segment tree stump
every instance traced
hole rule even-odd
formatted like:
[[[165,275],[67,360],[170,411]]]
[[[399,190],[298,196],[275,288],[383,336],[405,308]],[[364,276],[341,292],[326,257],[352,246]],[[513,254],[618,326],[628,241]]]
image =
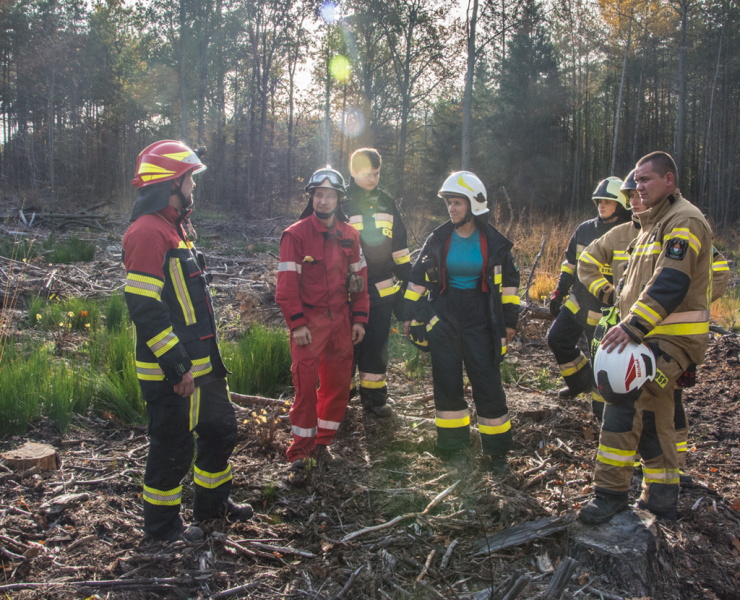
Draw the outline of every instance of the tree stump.
[[[54,447],[46,444],[28,442],[16,449],[0,454],[0,458],[4,459],[7,463],[8,467],[16,471],[23,471],[38,465],[41,470],[56,470],[60,467],[58,457]]]
[[[635,509],[622,511],[607,523],[595,526],[586,525],[577,520],[573,525],[569,542],[569,555],[575,559],[593,575],[606,575],[611,585],[617,588],[629,591],[632,596],[644,597],[654,595],[654,583],[660,580],[658,576],[659,565],[657,559],[658,538],[655,526],[656,517],[647,511]]]

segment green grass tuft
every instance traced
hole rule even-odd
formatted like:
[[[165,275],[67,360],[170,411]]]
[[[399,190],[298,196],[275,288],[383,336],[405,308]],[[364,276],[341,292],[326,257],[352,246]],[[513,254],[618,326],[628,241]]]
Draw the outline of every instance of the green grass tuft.
[[[280,389],[291,385],[291,368],[290,343],[287,331],[280,329],[268,329],[260,325],[252,325],[246,333],[235,342],[225,341],[221,342],[221,350],[227,367],[232,373],[228,378],[230,389],[236,393],[274,397]]]
[[[29,261],[36,256],[37,248],[33,240],[2,237],[0,240],[0,256],[19,261]]]
[[[95,252],[95,245],[81,240],[76,236],[68,240],[56,243],[52,234],[42,245],[46,251],[45,259],[54,264],[69,264],[79,262],[89,262],[93,260]]]

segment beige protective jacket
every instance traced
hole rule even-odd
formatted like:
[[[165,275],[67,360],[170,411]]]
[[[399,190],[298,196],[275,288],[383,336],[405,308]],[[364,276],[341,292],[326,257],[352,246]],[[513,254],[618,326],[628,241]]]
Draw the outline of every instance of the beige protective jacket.
[[[582,284],[599,300],[613,304],[614,298],[614,289],[622,277],[627,266],[629,256],[627,252],[628,246],[640,234],[640,224],[636,221],[632,223],[626,223],[616,227],[589,245],[580,256],[577,273]],[[712,268],[712,302],[723,296],[729,283],[730,270],[726,258],[713,247]],[[607,271],[612,274],[614,285],[608,282],[604,275]]]
[[[702,365],[708,343],[710,307],[712,296],[712,232],[702,213],[676,191],[656,206],[636,217],[641,226],[640,235],[628,246],[629,262],[625,275],[624,287],[617,301],[622,318],[620,326],[637,341],[655,341],[685,368],[692,362]]]

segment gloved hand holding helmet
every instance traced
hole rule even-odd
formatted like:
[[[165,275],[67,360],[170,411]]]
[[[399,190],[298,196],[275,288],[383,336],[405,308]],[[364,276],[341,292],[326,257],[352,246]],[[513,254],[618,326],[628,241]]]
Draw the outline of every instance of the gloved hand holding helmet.
[[[655,378],[657,365],[654,353],[646,344],[638,344],[634,342],[629,342],[622,352],[615,351],[607,352],[601,345],[597,350],[594,362],[594,375],[601,395],[607,403],[617,405],[636,401],[640,395],[642,386]]]

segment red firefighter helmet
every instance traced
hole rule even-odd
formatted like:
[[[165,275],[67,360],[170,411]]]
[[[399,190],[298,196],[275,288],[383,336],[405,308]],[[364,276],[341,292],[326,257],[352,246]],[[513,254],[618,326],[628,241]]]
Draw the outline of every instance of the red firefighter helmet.
[[[200,161],[200,154],[181,142],[172,140],[161,140],[150,145],[141,152],[137,158],[136,175],[131,184],[140,189],[152,184],[175,179],[192,170],[194,174],[204,171],[207,167]]]

